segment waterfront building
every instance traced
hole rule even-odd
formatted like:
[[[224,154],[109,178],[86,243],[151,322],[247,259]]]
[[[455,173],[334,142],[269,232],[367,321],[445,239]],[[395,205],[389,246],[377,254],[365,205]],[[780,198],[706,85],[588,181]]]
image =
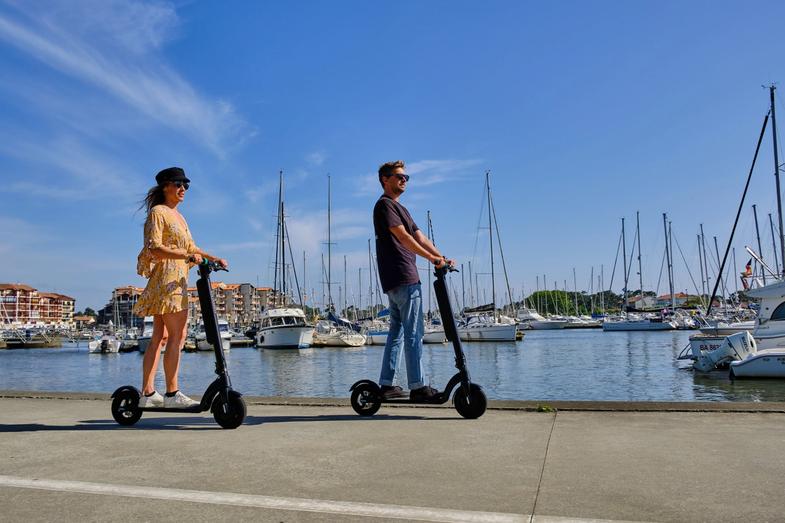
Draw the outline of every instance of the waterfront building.
[[[75,299],[62,294],[49,292],[41,292],[29,285],[18,283],[0,283],[0,324],[12,327],[49,327],[72,328],[74,323]]]
[[[131,328],[132,327],[143,328],[143,319],[136,316],[133,312],[133,308],[144,289],[136,286],[129,285],[121,287],[118,287],[114,289],[108,303],[103,308],[98,311],[98,324],[105,325],[112,321],[112,325]]]
[[[212,293],[216,312],[218,317],[226,320],[232,327],[249,326],[258,321],[261,309],[274,305],[283,303],[281,298],[271,287],[256,287],[249,283],[235,283],[211,282]],[[189,287],[189,323],[196,324],[201,320],[201,310],[196,287]]]

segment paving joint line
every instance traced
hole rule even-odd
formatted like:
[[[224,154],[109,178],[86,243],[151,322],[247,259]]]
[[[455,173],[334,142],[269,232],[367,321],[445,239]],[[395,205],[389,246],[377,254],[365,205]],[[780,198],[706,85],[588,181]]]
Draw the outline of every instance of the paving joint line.
[[[536,513],[536,509],[541,489],[545,469],[547,462],[551,441],[555,426],[558,414],[558,410],[553,413],[553,419],[547,441],[542,465],[538,481],[538,483],[532,508],[529,523],[531,523],[535,517]]]

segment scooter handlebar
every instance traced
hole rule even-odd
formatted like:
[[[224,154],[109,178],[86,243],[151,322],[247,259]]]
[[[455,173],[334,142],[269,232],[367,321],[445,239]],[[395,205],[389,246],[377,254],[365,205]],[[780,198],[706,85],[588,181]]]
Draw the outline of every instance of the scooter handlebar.
[[[455,266],[451,265],[443,265],[443,266],[435,268],[435,273],[439,276],[443,276],[448,272],[459,272],[457,268]]]
[[[220,271],[224,271],[228,272],[228,268],[217,262],[203,258],[201,265],[206,267],[212,272]]]

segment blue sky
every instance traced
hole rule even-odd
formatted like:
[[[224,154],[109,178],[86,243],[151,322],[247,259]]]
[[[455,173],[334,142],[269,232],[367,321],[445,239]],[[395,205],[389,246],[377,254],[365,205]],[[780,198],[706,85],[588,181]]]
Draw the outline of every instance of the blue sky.
[[[608,284],[622,217],[627,217],[631,243],[636,210],[641,212],[644,287],[656,289],[663,251],[662,212],[667,212],[685,256],[696,274],[698,223],[724,247],[769,99],[763,85],[783,80],[781,24],[785,8],[781,2],[232,2],[112,2],[0,2],[0,253],[4,258],[0,279],[76,296],[78,308],[103,306],[115,285],[145,284],[134,272],[144,216],[134,210],[159,169],[172,165],[184,166],[193,183],[182,209],[200,246],[232,263],[226,281],[270,284],[278,170],[284,169],[290,232],[297,259],[307,252],[307,286],[321,296],[319,265],[326,238],[326,175],[330,172],[333,186],[333,274],[342,287],[344,254],[348,258],[350,295],[358,296],[358,268],[367,280],[367,243],[372,234],[370,211],[380,191],[374,172],[384,160],[405,159],[413,179],[403,200],[422,227],[430,209],[439,248],[462,263],[472,260],[475,272],[488,272],[486,231],[478,230],[485,170],[489,171],[512,288],[533,290],[537,274],[572,288],[573,266],[581,288],[588,288],[590,270],[604,264]],[[750,203],[758,203],[766,259],[773,257],[766,213],[776,211],[771,140],[767,134],[735,243],[739,271],[748,258],[740,252],[755,241]],[[677,289],[693,289],[679,255],[675,267]]]

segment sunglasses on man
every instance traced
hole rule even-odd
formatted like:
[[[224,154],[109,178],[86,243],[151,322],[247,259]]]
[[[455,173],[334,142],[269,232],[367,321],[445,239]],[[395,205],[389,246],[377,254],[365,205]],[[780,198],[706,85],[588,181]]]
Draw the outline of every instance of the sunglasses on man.
[[[410,178],[410,176],[406,174],[394,173],[396,174],[390,174],[386,177],[395,176],[404,181],[408,182]]]
[[[170,182],[177,188],[183,188],[188,191],[190,185],[189,182],[177,181],[173,181],[175,182]]]

